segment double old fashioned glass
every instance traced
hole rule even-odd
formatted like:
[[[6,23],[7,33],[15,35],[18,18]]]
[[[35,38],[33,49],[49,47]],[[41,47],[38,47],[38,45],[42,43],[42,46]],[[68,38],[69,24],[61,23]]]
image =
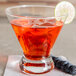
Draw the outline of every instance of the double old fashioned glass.
[[[15,6],[7,8],[6,11],[9,21],[16,35],[21,46],[23,50],[23,55],[21,59],[19,64],[20,68],[24,73],[26,72],[30,73],[37,74],[45,73],[53,69],[54,67],[54,65],[52,59],[50,55],[51,50],[60,31],[63,25],[63,22],[61,21],[57,21],[54,16],[54,8],[53,6],[49,6],[33,5],[21,5],[19,6]]]

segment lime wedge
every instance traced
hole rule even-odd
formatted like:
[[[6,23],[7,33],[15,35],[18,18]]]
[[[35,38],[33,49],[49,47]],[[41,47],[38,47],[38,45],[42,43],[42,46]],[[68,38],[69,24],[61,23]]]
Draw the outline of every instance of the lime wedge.
[[[73,5],[71,3],[66,1],[61,1],[63,2],[58,3],[55,9],[55,16],[56,20],[60,21],[58,20],[60,20],[64,22],[66,24],[68,24],[72,22],[75,16],[75,9]]]

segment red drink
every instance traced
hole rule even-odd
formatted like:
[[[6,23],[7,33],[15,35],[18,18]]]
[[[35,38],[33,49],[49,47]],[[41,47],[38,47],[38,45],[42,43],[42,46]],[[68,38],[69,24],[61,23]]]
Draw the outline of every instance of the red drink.
[[[19,41],[24,53],[25,57],[32,60],[39,60],[43,59],[43,57],[47,58],[50,54],[50,52],[52,48],[59,33],[63,25],[64,24],[60,21],[57,21],[56,23],[55,19],[48,20],[48,22],[44,22],[44,20],[43,19],[39,19],[39,23],[35,23],[34,21],[36,20],[31,20],[31,18],[29,23],[29,20],[23,19],[14,19],[16,20],[12,20],[11,23],[12,26],[14,30]],[[41,21],[41,25],[40,23]]]

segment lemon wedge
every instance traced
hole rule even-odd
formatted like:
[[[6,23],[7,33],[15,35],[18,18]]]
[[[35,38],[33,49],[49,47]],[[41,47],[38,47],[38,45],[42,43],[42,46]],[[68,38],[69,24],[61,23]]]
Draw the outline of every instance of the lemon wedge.
[[[64,24],[68,24],[72,22],[75,16],[75,8],[70,2],[66,1],[63,1],[61,2],[56,5],[55,12],[55,16],[56,20],[60,21],[58,20],[60,20],[64,22]]]

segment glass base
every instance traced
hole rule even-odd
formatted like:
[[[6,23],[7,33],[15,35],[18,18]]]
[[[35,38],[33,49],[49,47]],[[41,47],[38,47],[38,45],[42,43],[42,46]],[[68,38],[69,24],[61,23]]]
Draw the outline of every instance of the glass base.
[[[37,61],[39,60],[30,60],[26,58],[24,56],[21,58],[20,65],[19,63],[21,71],[24,73],[28,72],[26,73],[38,74],[42,74],[48,72],[54,68],[54,64],[52,60],[51,56],[45,59],[45,58],[41,60]]]

